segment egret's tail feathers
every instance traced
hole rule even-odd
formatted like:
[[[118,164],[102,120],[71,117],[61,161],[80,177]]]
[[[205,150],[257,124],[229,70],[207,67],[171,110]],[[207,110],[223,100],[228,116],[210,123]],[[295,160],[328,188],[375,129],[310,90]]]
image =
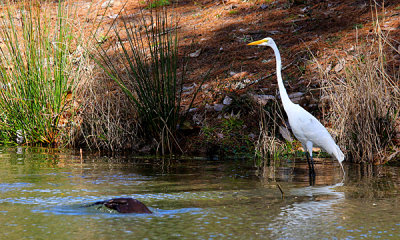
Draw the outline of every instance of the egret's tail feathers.
[[[336,145],[336,149],[334,150],[336,150],[334,154],[336,158],[339,162],[341,164],[344,160],[344,155],[340,148]]]
[[[334,154],[339,163],[340,166],[343,172],[343,182],[345,178],[345,171],[342,163],[344,160],[344,155],[340,148],[336,145],[336,153]]]
[[[346,173],[345,175],[345,172],[342,162],[339,161],[340,166],[343,172],[343,179],[342,183],[344,181]]]

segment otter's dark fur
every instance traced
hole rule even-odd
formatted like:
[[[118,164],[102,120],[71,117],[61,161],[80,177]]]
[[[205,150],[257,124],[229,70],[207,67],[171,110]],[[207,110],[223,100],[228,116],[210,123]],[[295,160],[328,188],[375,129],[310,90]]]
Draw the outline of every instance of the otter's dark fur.
[[[151,214],[152,212],[141,202],[135,199],[131,198],[116,198],[104,201],[99,201],[92,204],[85,206],[88,207],[96,205],[102,205],[106,206],[106,207],[117,211],[120,213],[142,213]]]

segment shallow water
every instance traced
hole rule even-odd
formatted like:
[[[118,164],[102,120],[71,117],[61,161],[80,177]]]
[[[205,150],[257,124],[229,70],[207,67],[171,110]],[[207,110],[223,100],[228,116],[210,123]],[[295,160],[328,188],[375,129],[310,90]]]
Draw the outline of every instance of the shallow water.
[[[310,187],[305,160],[288,161],[276,168],[255,168],[251,160],[209,161],[203,159],[159,160],[132,158],[99,158],[88,156],[83,157],[67,152],[45,149],[23,148],[2,148],[0,152],[0,221],[2,225],[0,239],[188,239],[396,239],[400,239],[399,168],[392,167],[345,166],[347,175],[343,184],[339,165],[328,159],[319,161],[316,167],[317,178],[314,186]],[[86,204],[116,197],[133,197],[144,203],[155,213],[151,215],[141,214],[120,214],[104,208],[82,207]],[[283,197],[276,184],[283,189]]]

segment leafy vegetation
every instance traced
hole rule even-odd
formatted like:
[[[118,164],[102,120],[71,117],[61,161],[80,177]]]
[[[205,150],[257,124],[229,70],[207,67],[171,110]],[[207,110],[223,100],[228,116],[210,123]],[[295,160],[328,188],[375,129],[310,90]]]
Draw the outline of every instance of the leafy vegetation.
[[[241,156],[245,155],[249,156],[252,154],[254,147],[254,143],[252,139],[247,134],[243,134],[243,129],[245,125],[244,121],[240,118],[240,112],[236,114],[231,113],[229,114],[225,114],[217,124],[214,122],[212,126],[207,124],[203,127],[201,132],[205,139],[204,144],[209,148],[218,145],[217,149],[212,149],[212,154],[216,154],[232,156]]]

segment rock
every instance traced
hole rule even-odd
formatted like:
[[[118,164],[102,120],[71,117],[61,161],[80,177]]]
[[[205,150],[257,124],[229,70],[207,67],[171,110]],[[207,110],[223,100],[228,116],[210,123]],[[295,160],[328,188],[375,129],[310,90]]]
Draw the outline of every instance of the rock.
[[[213,109],[213,106],[211,106],[208,104],[206,104],[205,107],[206,110],[210,110]]]
[[[195,84],[191,84],[189,85],[183,85],[182,88],[183,93],[184,92],[193,90],[193,88],[197,85]]]
[[[214,104],[213,109],[217,112],[221,112],[223,109],[224,105],[222,104]]]
[[[294,93],[289,94],[289,98],[298,98],[303,96],[305,94],[301,92],[296,92]]]
[[[264,4],[261,4],[260,8],[263,10],[267,9],[269,6],[268,5],[263,3]]]
[[[239,83],[233,84],[232,88],[233,86],[233,89],[243,89],[247,86],[243,83],[241,82],[237,82]]]
[[[189,57],[195,58],[199,56],[201,52],[201,49],[199,49],[194,52],[189,54]]]
[[[111,19],[116,19],[118,16],[118,14],[110,14],[108,17]]]
[[[247,73],[249,72],[244,72],[246,71],[237,73],[232,72],[230,72],[235,74],[231,75],[232,77],[233,78],[240,79],[249,74]]]
[[[302,98],[304,94],[305,93],[300,92],[297,92],[289,94],[289,98],[290,98],[292,102],[297,103],[299,103]]]
[[[195,124],[199,125],[203,123],[204,120],[201,114],[197,114],[197,113],[193,115],[192,120]]]
[[[114,0],[106,0],[101,6],[102,8],[106,8],[111,7],[114,5]]]
[[[280,31],[274,30],[270,30],[272,31],[267,31],[267,33],[274,35],[280,33]]]
[[[339,60],[338,64],[335,66],[334,71],[337,73],[339,73],[344,67],[345,62],[343,58],[342,60]]]
[[[187,111],[190,113],[197,112],[198,108],[191,108]]]
[[[226,96],[223,101],[223,104],[226,105],[231,105],[231,104],[233,100],[233,99],[228,96]]]
[[[263,95],[251,94],[250,96],[253,100],[262,105],[268,104],[266,103],[271,100],[275,100],[275,97],[272,95]]]
[[[307,6],[305,7],[300,9],[300,11],[304,13],[305,12],[309,10],[309,6]]]

